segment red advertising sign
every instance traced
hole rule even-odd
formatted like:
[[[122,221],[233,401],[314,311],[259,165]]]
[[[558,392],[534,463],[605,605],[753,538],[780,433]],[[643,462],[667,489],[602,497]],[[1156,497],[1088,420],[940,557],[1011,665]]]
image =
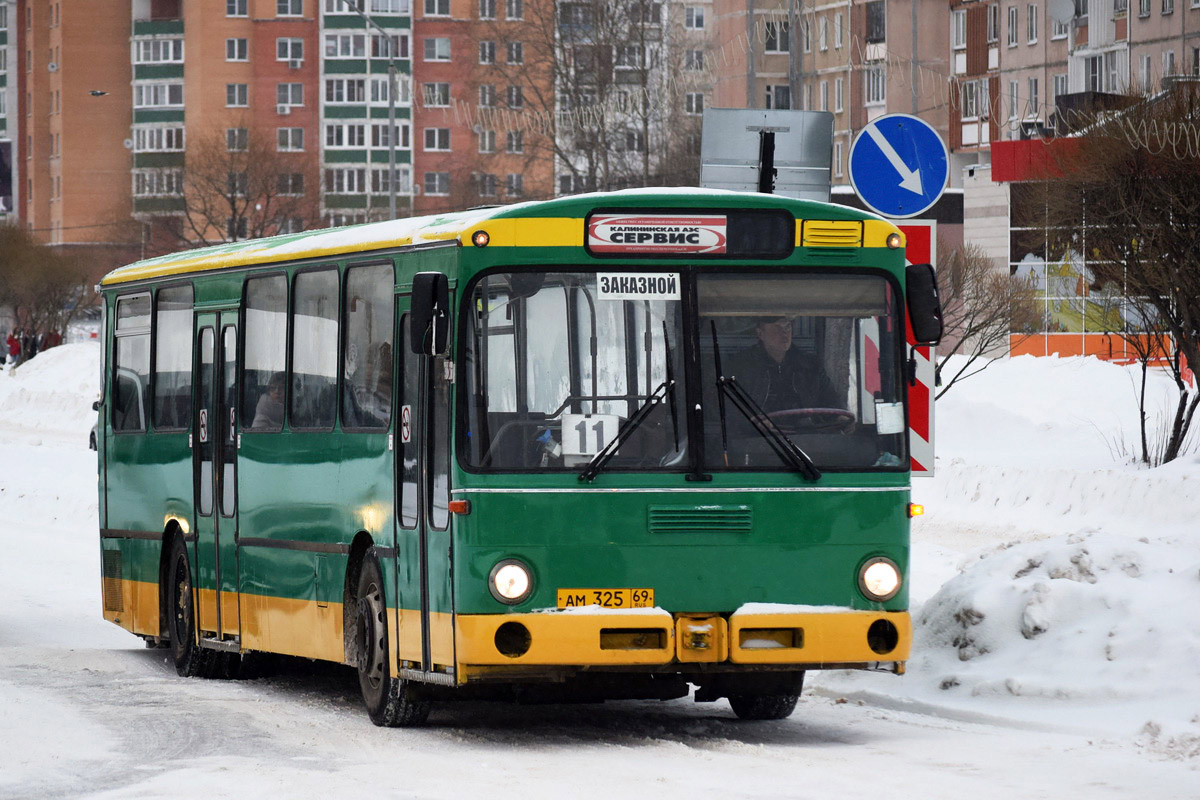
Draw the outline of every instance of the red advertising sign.
[[[594,253],[643,253],[666,254],[690,253],[721,254],[726,252],[726,217],[722,215],[693,216],[689,215],[635,214],[598,214],[590,218],[587,229],[587,246]]]

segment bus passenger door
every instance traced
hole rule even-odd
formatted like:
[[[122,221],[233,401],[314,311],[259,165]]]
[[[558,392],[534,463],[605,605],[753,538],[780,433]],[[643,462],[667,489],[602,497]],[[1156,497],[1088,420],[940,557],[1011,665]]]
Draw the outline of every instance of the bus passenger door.
[[[198,628],[205,638],[218,640],[235,639],[240,635],[236,554],[236,460],[237,312],[227,311],[219,314],[205,313],[197,315],[196,358],[196,388],[193,450],[195,504],[195,554],[196,574],[193,581]]]
[[[448,522],[449,384],[443,376],[446,359],[423,356],[412,352],[408,328],[408,297],[400,297],[398,307],[397,356],[400,377],[399,382],[395,451],[395,473],[397,485],[397,561],[398,655],[402,667],[428,673],[450,674],[454,663],[453,600],[451,573],[451,541]]]

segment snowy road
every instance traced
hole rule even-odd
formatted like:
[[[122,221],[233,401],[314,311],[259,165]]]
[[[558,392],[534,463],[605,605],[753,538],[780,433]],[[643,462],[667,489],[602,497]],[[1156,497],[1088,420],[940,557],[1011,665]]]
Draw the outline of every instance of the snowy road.
[[[85,449],[90,397],[81,382],[90,353],[62,353],[56,374],[48,352],[42,378],[31,363],[21,385],[0,375],[0,787],[0,798],[396,797],[675,798],[878,797],[948,799],[1200,798],[1200,696],[1193,642],[1164,621],[1142,625],[1141,593],[1200,599],[1200,549],[1162,516],[1169,540],[1126,538],[1114,513],[1111,533],[1090,526],[1080,535],[1070,513],[1009,523],[997,503],[971,519],[968,497],[952,518],[931,516],[916,533],[913,599],[929,608],[988,601],[988,622],[975,629],[980,649],[995,651],[963,661],[938,641],[936,617],[921,627],[909,676],[814,674],[795,715],[780,723],[740,723],[725,704],[622,702],[588,706],[518,706],[472,703],[437,705],[425,729],[386,730],[373,727],[362,710],[354,677],[346,669],[293,662],[272,678],[232,682],[179,679],[164,655],[101,619],[93,454]],[[1106,626],[1110,659],[1092,665],[1089,638],[1054,639],[1078,609],[1090,615],[1079,631]],[[1026,638],[999,628],[1010,605],[1038,623],[1050,631]],[[1122,623],[1139,628],[1141,639],[1125,632],[1089,605],[1118,607]],[[929,494],[960,492],[953,468]],[[1174,610],[1180,630],[1194,630],[1197,611]],[[1081,578],[1054,571],[1057,559],[1090,571]],[[1025,589],[1042,605],[1012,605]],[[1015,571],[1005,560],[1046,565]],[[78,410],[62,399],[63,392],[79,394]],[[1145,638],[1146,627],[1163,629],[1162,639]],[[1174,559],[1169,575],[1160,549]]]

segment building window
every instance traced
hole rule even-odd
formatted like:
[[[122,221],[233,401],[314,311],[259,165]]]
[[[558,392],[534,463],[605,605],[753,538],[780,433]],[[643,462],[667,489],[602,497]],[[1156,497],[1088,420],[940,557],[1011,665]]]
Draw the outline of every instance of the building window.
[[[133,128],[134,153],[149,152],[182,152],[185,148],[185,128],[180,127],[137,127]],[[0,98],[5,97],[1,93]]]
[[[965,81],[960,86],[960,108],[961,118],[965,121],[978,119],[979,115],[979,109],[977,92],[979,84],[975,81]]]
[[[766,89],[765,108],[770,109],[788,110],[791,106],[790,85],[768,85]]]
[[[149,170],[137,170],[133,172],[133,195],[139,197],[170,196],[182,195],[183,190],[183,171],[176,169],[153,169]]]
[[[685,113],[693,115],[698,115],[703,113],[704,103],[704,97],[703,93],[697,92],[692,92],[685,95]]]
[[[998,4],[994,3],[988,6],[987,11],[987,41],[989,44],[998,42],[1000,25],[999,8]],[[964,21],[964,42],[965,40],[965,19]]]
[[[1007,41],[1008,47],[1015,47],[1018,42],[1019,9],[1015,6],[1010,6],[1007,10],[1008,22]]]
[[[506,19],[511,21],[524,20],[524,0],[506,0]]]
[[[496,0],[479,0],[479,11],[478,15],[480,19],[486,20],[495,19],[496,15]]]
[[[226,84],[226,107],[248,107],[248,84],[239,83],[237,84]]]
[[[365,148],[365,123],[332,123],[325,126],[325,146],[331,148]]]
[[[1173,50],[1169,50],[1163,52],[1163,76],[1171,76],[1175,75],[1175,54]]]
[[[303,16],[303,0],[277,0],[276,16]]]
[[[490,153],[495,152],[495,131],[490,129],[481,129],[478,134],[478,152],[483,153]]]
[[[523,42],[509,42],[507,45],[507,63],[516,65],[523,64]]]
[[[1026,117],[1035,119],[1040,117],[1039,80],[1035,77],[1030,77],[1027,84],[1028,88],[1028,105]]]
[[[690,71],[702,71],[704,68],[704,51],[697,49],[685,50],[685,58],[684,69]]]
[[[819,93],[820,111],[829,111],[829,87],[827,81],[819,81]]]
[[[386,37],[380,34],[371,34],[371,56],[375,58],[389,58],[393,57],[405,59],[409,58],[409,33],[392,34]]]
[[[437,83],[426,83],[422,84],[422,99],[426,107],[448,107],[450,104],[450,84],[445,82],[439,82]]]
[[[1174,0],[1162,0],[1162,15],[1167,15],[1173,13],[1174,7]]]
[[[479,44],[479,64],[494,64],[496,59],[496,49],[494,41],[481,41]]]
[[[506,183],[505,190],[507,195],[511,197],[519,197],[524,194],[523,185],[523,175],[510,173],[506,178]]]
[[[377,193],[390,193],[392,189],[389,170],[385,169],[373,169],[372,174],[372,192]],[[408,193],[410,188],[409,168],[405,166],[398,166],[395,171],[396,189],[398,193]]]
[[[389,77],[371,78],[370,83],[371,94],[370,103],[377,105],[386,105],[390,102]],[[408,105],[410,101],[410,75],[397,74],[396,79],[396,104],[401,105]]]
[[[520,154],[524,153],[524,140],[523,131],[509,131],[506,135],[506,152],[513,154]]]
[[[450,174],[447,172],[424,172],[423,191],[425,195],[436,196],[444,196],[449,194],[450,188]]]
[[[866,4],[866,43],[886,43],[886,9],[884,0],[875,0]]]
[[[508,86],[506,97],[507,106],[512,109],[523,108],[524,106],[523,91],[521,86]]]
[[[496,103],[496,95],[495,86],[490,84],[484,84],[479,86],[479,106],[484,107],[493,107]]]
[[[328,194],[360,194],[364,192],[366,184],[365,177],[365,170],[361,168],[331,168],[325,170],[325,189]]]
[[[1038,38],[1038,6],[1034,4],[1027,5],[1027,30],[1028,36],[1027,43],[1032,44],[1036,43]]]
[[[802,20],[800,23],[802,38],[802,49],[804,53],[810,53],[812,48],[811,31],[811,27],[810,22],[806,20]]]
[[[241,171],[227,171],[226,194],[237,196],[245,196],[248,192],[248,173]],[[245,232],[243,230],[240,235],[245,236]]]
[[[347,34],[327,33],[325,37],[325,56],[330,59],[349,58],[364,58],[366,53],[366,34]]]
[[[1056,105],[1064,95],[1068,94],[1068,73],[1061,73],[1053,76],[1053,96],[1050,101]]]
[[[388,133],[389,129],[387,123],[373,123],[372,128],[372,148],[391,148],[391,140]],[[397,147],[407,150],[410,146],[410,127],[407,121],[398,120],[394,130],[397,135]]]
[[[304,84],[299,82],[291,82],[277,84],[277,105],[298,106],[304,106]]]
[[[828,19],[825,17],[821,17],[818,22],[818,49],[823,52],[828,49]]]
[[[450,128],[426,128],[424,131],[424,150],[429,151],[451,151]]]
[[[134,64],[155,64],[184,63],[184,39],[157,39],[155,40],[139,40],[133,44]]]
[[[783,20],[766,20],[765,25],[765,52],[770,53],[787,53],[790,48],[788,22]]]
[[[844,79],[839,77],[835,79],[834,86],[834,112],[842,112],[844,109]]]
[[[483,197],[494,197],[497,193],[498,180],[496,174],[484,173],[478,176],[479,195]]]
[[[296,152],[304,150],[304,128],[300,127],[285,127],[277,129],[277,150],[283,152]]]
[[[364,79],[348,79],[338,78],[336,79],[326,79],[325,101],[330,104],[353,103],[363,103],[365,98]]]
[[[450,16],[450,0],[425,0],[424,5],[424,12],[425,16]]]
[[[872,64],[867,66],[864,72],[866,105],[877,104],[886,102],[886,80],[884,66],[880,64]]]
[[[277,61],[299,62],[303,60],[304,56],[304,40],[299,38],[276,38],[276,48],[277,52],[276,57]]]
[[[704,10],[702,7],[686,7],[684,10],[684,27],[689,29],[700,30],[705,27]]]
[[[1149,55],[1142,55],[1140,65],[1140,81],[1141,85],[1139,88],[1144,92],[1149,90],[1152,82],[1152,57]]]
[[[1052,31],[1051,40],[1059,40],[1067,38],[1070,28],[1070,22],[1060,22],[1057,20],[1052,20]]]
[[[1139,0],[1139,17],[1142,18],[1149,17],[1151,12],[1151,0]]]
[[[427,62],[446,61],[451,61],[451,47],[449,38],[437,37],[439,38],[424,38],[424,60]]]
[[[834,145],[834,173],[837,178],[843,176],[843,142],[836,142]]]
[[[244,38],[228,38],[226,41],[226,61],[248,61],[248,40]]]
[[[966,9],[951,11],[951,20],[952,24],[951,33],[951,38],[952,48],[956,50],[966,49],[966,21],[967,14]]]
[[[842,49],[844,33],[843,24],[843,14],[839,12],[834,15],[834,45],[835,49]]]
[[[230,17],[243,17],[247,16],[247,0],[226,0],[226,15]]]
[[[179,106],[183,105],[184,91],[183,83],[158,83],[134,84],[134,108],[149,108]]]
[[[248,129],[239,127],[237,128],[226,128],[226,137],[227,151],[232,152],[243,152],[247,150],[248,146]]]

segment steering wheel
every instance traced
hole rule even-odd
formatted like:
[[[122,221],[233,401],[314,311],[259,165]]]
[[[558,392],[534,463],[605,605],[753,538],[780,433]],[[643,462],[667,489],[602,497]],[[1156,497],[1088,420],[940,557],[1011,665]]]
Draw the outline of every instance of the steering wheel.
[[[845,409],[835,408],[792,408],[768,413],[767,417],[785,434],[830,430],[841,432],[845,432],[851,429],[857,421],[855,414]]]

